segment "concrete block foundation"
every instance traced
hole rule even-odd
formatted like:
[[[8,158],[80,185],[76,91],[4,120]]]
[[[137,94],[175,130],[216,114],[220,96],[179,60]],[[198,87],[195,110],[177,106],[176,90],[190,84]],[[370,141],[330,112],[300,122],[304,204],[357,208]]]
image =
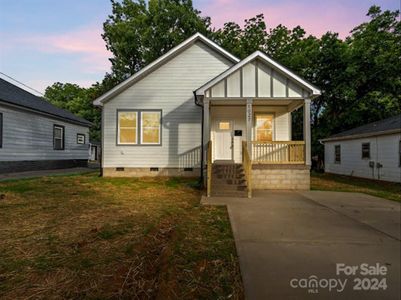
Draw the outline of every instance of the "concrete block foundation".
[[[260,189],[267,190],[265,189],[276,190],[310,190],[310,167],[303,165],[265,165],[262,164],[258,165],[253,165],[252,172],[252,189]]]

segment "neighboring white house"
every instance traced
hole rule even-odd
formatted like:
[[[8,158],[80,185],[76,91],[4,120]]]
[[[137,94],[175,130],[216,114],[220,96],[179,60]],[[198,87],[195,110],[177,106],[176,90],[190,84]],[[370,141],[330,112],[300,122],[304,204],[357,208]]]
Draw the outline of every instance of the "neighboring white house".
[[[310,151],[310,102],[321,93],[317,88],[262,53],[258,51],[241,61],[201,34],[196,34],[191,37],[94,101],[95,105],[102,107],[102,167],[104,176],[149,176],[160,175],[183,176],[203,176],[203,169],[208,164],[208,179],[231,181],[224,177],[234,172],[239,176],[245,176],[246,189],[256,188],[309,189]],[[304,106],[304,141],[291,141],[291,112]],[[228,169],[220,170],[211,170],[219,165],[226,165]]]
[[[43,99],[20,88],[5,80],[0,78],[0,173],[6,173],[32,170],[66,168],[80,166],[86,166],[89,156],[89,129],[91,123],[65,110],[56,107]]]
[[[361,126],[332,136],[326,139],[323,139],[325,151],[325,171],[331,173],[396,182],[401,182],[401,114],[393,117]]]

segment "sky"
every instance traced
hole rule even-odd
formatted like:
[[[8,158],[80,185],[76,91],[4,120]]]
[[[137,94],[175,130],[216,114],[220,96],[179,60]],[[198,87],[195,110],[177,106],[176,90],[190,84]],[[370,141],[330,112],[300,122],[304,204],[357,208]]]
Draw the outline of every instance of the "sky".
[[[108,59],[112,55],[105,49],[105,44],[101,37],[103,23],[111,12],[110,0],[0,0],[0,77],[7,79],[4,73],[43,93],[46,87],[56,82],[70,82],[86,87],[102,79],[105,73],[110,70],[110,63]],[[234,21],[242,26],[244,20],[263,12],[268,28],[282,24],[290,28],[300,25],[309,34],[320,36],[328,31],[338,32],[342,38],[346,37],[351,29],[367,20],[366,14],[369,7],[374,4],[390,10],[400,9],[400,0],[236,0],[193,0],[194,7],[201,11],[203,16],[210,16],[212,20],[212,27],[219,28],[229,21]]]

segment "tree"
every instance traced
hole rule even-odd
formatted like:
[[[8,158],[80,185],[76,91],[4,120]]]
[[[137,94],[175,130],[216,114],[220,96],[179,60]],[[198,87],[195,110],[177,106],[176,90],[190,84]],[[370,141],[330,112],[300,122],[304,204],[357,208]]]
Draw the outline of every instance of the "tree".
[[[100,88],[95,86],[87,89],[80,87],[76,84],[55,82],[52,86],[47,87],[45,91],[45,98],[51,103],[59,107],[67,110],[93,123],[93,125],[90,129],[90,139],[94,141],[100,141],[100,129],[101,119],[100,110],[93,106],[92,101],[100,94],[98,90]]]
[[[102,36],[106,43],[107,49],[111,51],[113,55],[111,59],[113,76],[120,80],[128,76],[133,74],[180,43],[184,40],[197,32],[209,35],[210,18],[200,16],[200,11],[194,9],[191,0],[149,0],[147,4],[146,1],[142,0],[135,1],[131,0],[124,0],[120,2],[112,0],[112,13],[103,25],[104,33]]]

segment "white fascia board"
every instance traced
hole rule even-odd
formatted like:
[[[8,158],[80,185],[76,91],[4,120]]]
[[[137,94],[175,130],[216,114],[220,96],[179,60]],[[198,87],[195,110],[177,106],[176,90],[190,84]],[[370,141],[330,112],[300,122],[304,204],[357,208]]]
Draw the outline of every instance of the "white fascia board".
[[[312,97],[315,97],[321,95],[321,91],[300,77],[289,70],[266,55],[260,51],[257,51],[252,54],[213,79],[201,87],[196,90],[196,95],[204,95],[205,91],[223,79],[236,71],[246,64],[255,59],[259,58],[263,60],[275,68],[279,70],[290,78],[297,82],[304,87],[308,89],[312,92]]]
[[[94,106],[102,106],[104,102],[105,102],[125,89],[135,82],[139,79],[151,72],[161,64],[168,59],[198,40],[202,41],[213,49],[219,52],[224,56],[231,61],[235,63],[239,62],[239,59],[212,41],[201,34],[198,32],[170,50],[166,53],[125,80],[104,94],[93,101]]]

